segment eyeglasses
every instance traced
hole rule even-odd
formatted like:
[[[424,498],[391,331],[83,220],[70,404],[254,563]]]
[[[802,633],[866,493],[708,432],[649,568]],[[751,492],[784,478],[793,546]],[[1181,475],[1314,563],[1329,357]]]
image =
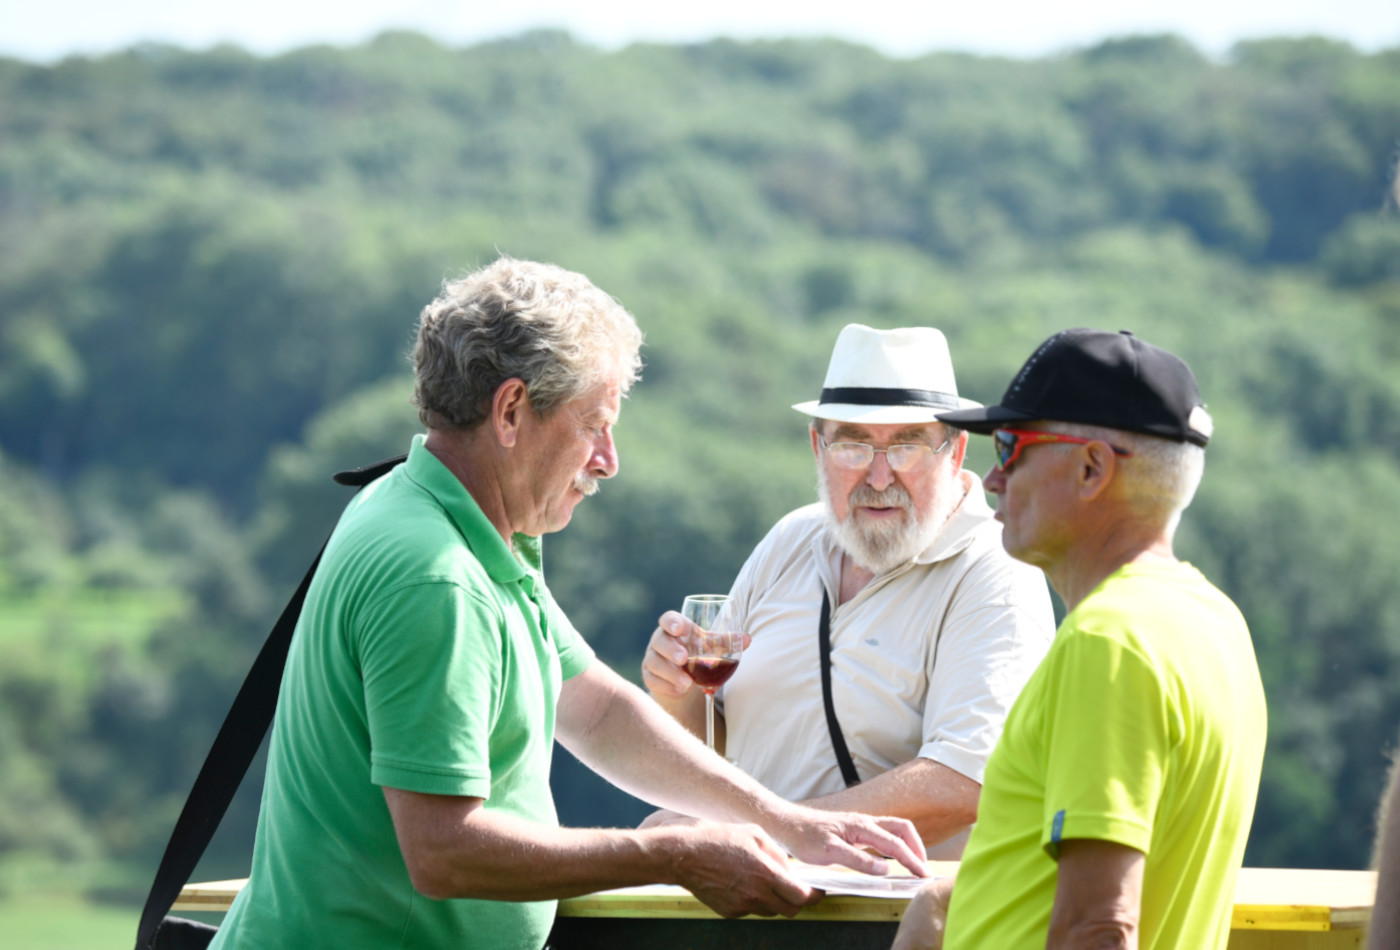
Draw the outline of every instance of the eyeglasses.
[[[1025,447],[1029,445],[1048,443],[1088,444],[1099,440],[1079,437],[1047,431],[1014,429],[997,429],[992,433],[995,453],[1000,471],[1005,471],[1015,462]],[[1133,452],[1114,446],[1109,446],[1118,456],[1131,457]]]
[[[872,464],[876,453],[884,453],[891,470],[898,472],[908,471],[922,464],[948,447],[952,440],[948,439],[936,447],[923,443],[900,443],[878,450],[868,443],[848,441],[838,441],[829,443],[819,435],[819,442],[838,466],[847,469],[858,470],[866,468]]]

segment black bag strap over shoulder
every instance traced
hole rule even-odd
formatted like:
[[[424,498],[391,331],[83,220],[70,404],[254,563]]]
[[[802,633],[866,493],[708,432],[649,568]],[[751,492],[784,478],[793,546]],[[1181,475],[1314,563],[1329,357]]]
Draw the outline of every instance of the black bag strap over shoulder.
[[[407,455],[399,455],[357,468],[339,472],[332,477],[337,484],[360,488],[384,475],[407,459]]]
[[[265,736],[273,718],[288,650],[307,591],[326,547],[324,543],[266,639],[217,734],[169,840],[139,922],[136,950],[151,950],[167,914],[204,853]],[[335,482],[362,488],[404,461],[407,456],[400,456],[334,475]]]
[[[819,627],[820,671],[825,715],[832,744],[845,783],[848,788],[857,785],[861,781],[851,757],[835,711],[831,687],[830,600],[824,586]]]

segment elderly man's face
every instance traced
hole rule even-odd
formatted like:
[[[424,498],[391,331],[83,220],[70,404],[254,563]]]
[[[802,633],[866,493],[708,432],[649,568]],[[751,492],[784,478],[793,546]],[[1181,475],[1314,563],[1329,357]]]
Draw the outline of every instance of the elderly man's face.
[[[558,407],[544,419],[527,410],[520,443],[524,453],[518,470],[521,483],[521,512],[512,520],[515,531],[536,536],[563,529],[571,519],[572,511],[583,498],[596,492],[598,479],[613,477],[620,466],[611,431],[620,411],[622,386],[615,377],[596,385],[581,396]]]
[[[945,427],[939,423],[908,425],[870,425],[822,420],[811,438],[817,461],[820,494],[841,547],[863,568],[879,575],[910,561],[932,544],[964,493],[959,474],[966,443],[965,434],[904,472],[895,472],[885,452],[876,452],[870,464],[861,470],[840,466],[820,442],[862,442],[881,450],[896,444],[924,444],[936,450],[947,439]]]
[[[1005,470],[993,465],[984,478],[984,488],[997,496],[996,518],[1003,523],[1002,539],[1005,550],[1017,559],[1044,568],[1055,564],[1067,546],[1067,537],[1073,530],[1072,518],[1067,518],[1065,513],[1071,510],[1074,473],[1080,461],[1075,453],[1062,451],[1051,444],[1026,445],[1015,461]],[[1040,430],[1048,427],[1039,422],[1026,424],[1022,428]]]

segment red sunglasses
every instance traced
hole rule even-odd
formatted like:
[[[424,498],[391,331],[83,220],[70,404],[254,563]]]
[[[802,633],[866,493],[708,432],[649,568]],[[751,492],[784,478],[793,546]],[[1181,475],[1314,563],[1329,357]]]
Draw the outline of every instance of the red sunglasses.
[[[1029,445],[1048,443],[1088,444],[1098,440],[1039,430],[1007,429],[996,429],[992,434],[995,453],[999,469],[1005,471],[1016,461],[1023,449]],[[1109,444],[1111,449],[1118,455],[1124,457],[1132,457],[1132,452]]]

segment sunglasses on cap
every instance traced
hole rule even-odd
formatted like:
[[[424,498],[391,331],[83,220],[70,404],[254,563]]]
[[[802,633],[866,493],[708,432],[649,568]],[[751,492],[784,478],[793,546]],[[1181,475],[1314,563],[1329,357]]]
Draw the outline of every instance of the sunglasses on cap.
[[[999,470],[1005,471],[1015,462],[1025,447],[1036,444],[1053,443],[1088,444],[1099,440],[1046,431],[1015,429],[995,429],[992,434],[994,449]],[[1133,452],[1114,446],[1109,446],[1118,456],[1131,457]]]

